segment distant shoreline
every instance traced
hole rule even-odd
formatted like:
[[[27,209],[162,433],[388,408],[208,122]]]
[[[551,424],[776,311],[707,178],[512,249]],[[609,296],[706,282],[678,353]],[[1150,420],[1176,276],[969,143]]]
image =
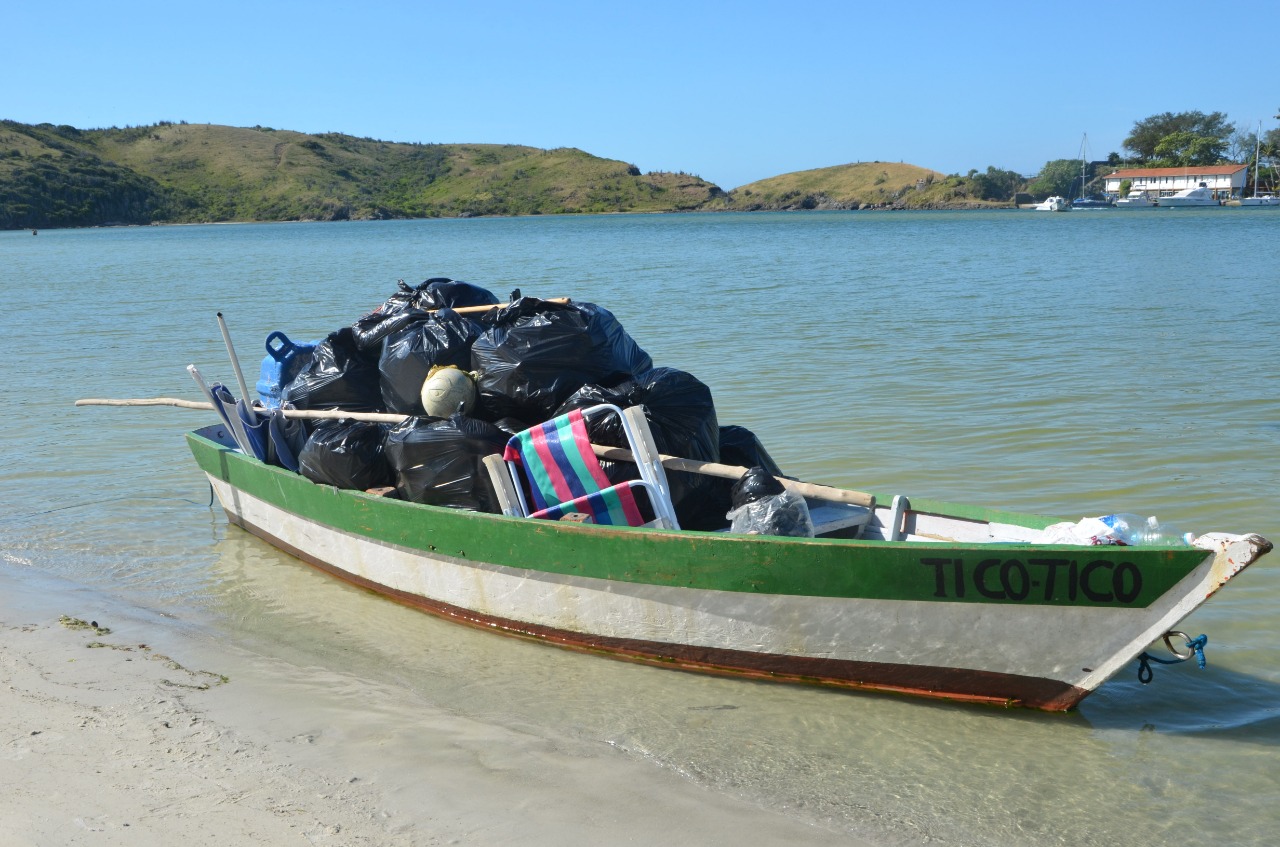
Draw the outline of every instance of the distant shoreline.
[[[264,224],[318,224],[369,223],[395,221],[589,217],[610,217],[628,215],[656,216],[682,214],[821,214],[844,213],[854,214],[956,211],[1012,211],[1033,209],[1035,204],[1015,206],[1006,203],[985,205],[959,204],[951,206],[921,207],[882,207],[851,209],[715,209],[648,211],[570,212],[551,214],[506,215],[502,214],[381,218],[352,218],[333,220],[311,219],[276,219],[221,221],[202,221],[131,223],[109,223],[75,226],[16,227],[0,229],[0,233],[17,232],[99,229],[116,229],[164,227],[229,226]]]

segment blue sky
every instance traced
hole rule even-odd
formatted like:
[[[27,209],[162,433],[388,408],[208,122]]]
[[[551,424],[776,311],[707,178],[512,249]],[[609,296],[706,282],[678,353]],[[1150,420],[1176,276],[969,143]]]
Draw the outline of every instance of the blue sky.
[[[383,0],[286,2],[10,2],[0,15],[6,83],[0,89],[0,117],[27,123],[69,124],[81,128],[147,124],[165,120],[343,133],[394,141],[514,143],[546,148],[570,146],[653,170],[686,171],[728,188],[782,173],[860,161],[901,161],[951,173],[994,166],[1031,174],[1049,159],[1077,157],[1086,132],[1091,159],[1118,150],[1135,121],[1163,111],[1224,111],[1235,124],[1273,128],[1280,110],[1280,73],[1274,61],[1280,30],[1280,3],[1110,2],[731,2],[451,2]]]

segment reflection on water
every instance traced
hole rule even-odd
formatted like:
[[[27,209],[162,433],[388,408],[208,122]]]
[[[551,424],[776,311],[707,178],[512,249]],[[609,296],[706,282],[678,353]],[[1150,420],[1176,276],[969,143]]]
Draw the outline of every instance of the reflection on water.
[[[712,386],[720,422],[750,426],[790,474],[885,495],[898,492],[1077,518],[1110,510],[1154,514],[1193,530],[1255,531],[1280,539],[1276,509],[1280,384],[1274,364],[1280,293],[1268,271],[1280,260],[1279,217],[1220,210],[1185,214],[1044,216],[999,213],[686,215],[51,231],[22,241],[0,232],[0,333],[6,340],[9,414],[0,418],[7,461],[0,465],[0,545],[6,567],[43,571],[108,591],[298,668],[299,684],[341,684],[356,722],[365,685],[549,738],[601,743],[786,814],[894,844],[1269,844],[1280,819],[1280,773],[1271,766],[1279,733],[1280,570],[1269,560],[1245,573],[1180,628],[1209,635],[1208,668],[1159,666],[1149,687],[1125,670],[1070,716],[1050,716],[711,678],[610,661],[469,629],[397,605],[326,577],[225,524],[179,435],[207,420],[179,410],[71,410],[79,396],[194,396],[184,365],[194,361],[212,378],[232,381],[213,313],[224,311],[251,381],[268,331],[315,339],[375,306],[404,278],[455,275],[492,289],[596,301],[613,311],[658,364],[687,369]],[[90,294],[49,314],[49,299],[71,281],[93,281]]]

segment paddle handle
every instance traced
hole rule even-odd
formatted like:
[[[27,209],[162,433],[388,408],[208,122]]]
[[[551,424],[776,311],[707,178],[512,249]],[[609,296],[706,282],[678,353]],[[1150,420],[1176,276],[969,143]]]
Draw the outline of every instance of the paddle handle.
[[[871,508],[876,504],[874,496],[867,493],[777,477],[778,481],[786,488],[804,497]],[[659,458],[665,469],[739,480],[748,469],[744,467],[689,459],[660,454]],[[395,424],[402,422],[408,416],[388,413],[365,413],[330,410],[298,410],[284,409],[285,417],[318,420],[342,419]],[[166,406],[213,411],[212,404],[169,398],[150,398],[146,399],[82,399],[75,402],[76,406]],[[592,444],[593,450],[598,457],[614,461],[636,462],[633,454],[628,449]]]

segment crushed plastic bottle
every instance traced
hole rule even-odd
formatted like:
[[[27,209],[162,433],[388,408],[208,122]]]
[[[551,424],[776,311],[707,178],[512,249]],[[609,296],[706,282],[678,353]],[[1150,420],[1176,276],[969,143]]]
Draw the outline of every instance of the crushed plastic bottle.
[[[1136,546],[1142,543],[1142,538],[1147,528],[1147,521],[1136,514],[1123,513],[1102,516],[1098,519],[1111,529],[1111,534],[1117,542],[1127,546]]]
[[[1101,516],[1100,520],[1110,528],[1113,536],[1118,542],[1127,546],[1148,546],[1179,547],[1192,545],[1195,537],[1193,533],[1184,532],[1172,524],[1162,523],[1154,516],[1144,518],[1128,512]]]
[[[1161,523],[1152,515],[1147,520],[1140,543],[1145,546],[1177,547],[1193,545],[1195,534],[1182,532],[1178,527],[1168,523]]]

